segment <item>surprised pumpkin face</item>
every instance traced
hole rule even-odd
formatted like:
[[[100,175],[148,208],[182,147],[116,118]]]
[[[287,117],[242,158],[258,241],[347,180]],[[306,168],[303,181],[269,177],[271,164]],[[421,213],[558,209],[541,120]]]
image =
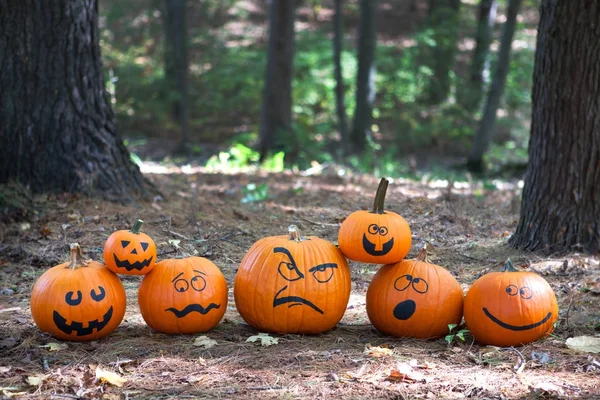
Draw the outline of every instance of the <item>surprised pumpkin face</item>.
[[[104,260],[109,269],[116,273],[131,275],[144,275],[151,271],[154,266],[156,258],[156,247],[154,241],[150,237],[139,230],[143,221],[138,220],[130,231],[124,230],[117,231],[110,235],[105,244],[104,249]]]

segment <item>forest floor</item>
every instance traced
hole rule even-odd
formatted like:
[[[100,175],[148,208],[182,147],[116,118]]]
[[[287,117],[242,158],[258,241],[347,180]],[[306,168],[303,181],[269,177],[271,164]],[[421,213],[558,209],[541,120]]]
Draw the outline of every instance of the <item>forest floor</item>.
[[[340,176],[333,167],[314,175],[286,173],[270,174],[255,171],[251,173],[217,174],[173,167],[162,174],[146,174],[165,196],[147,204],[121,205],[75,196],[20,197],[22,208],[1,214],[0,228],[0,397],[89,399],[278,398],[310,399],[315,398],[497,398],[597,398],[600,394],[600,356],[573,351],[564,344],[567,338],[580,335],[597,335],[600,324],[600,268],[598,258],[579,254],[549,258],[510,249],[508,239],[518,220],[517,182],[498,182],[495,189],[485,189],[476,181],[462,185],[439,182],[393,180],[388,191],[387,208],[403,215],[410,224],[413,235],[412,257],[426,243],[430,244],[431,261],[447,268],[460,282],[465,292],[479,275],[500,267],[508,257],[521,268],[531,268],[544,276],[556,292],[561,313],[555,331],[549,338],[514,349],[499,348],[456,339],[451,345],[442,339],[424,340],[387,337],[370,326],[365,309],[365,292],[378,266],[350,262],[353,289],[345,316],[335,329],[315,336],[273,335],[279,343],[268,347],[246,341],[258,333],[244,322],[236,310],[232,290],[234,275],[243,255],[257,239],[286,233],[289,224],[295,224],[307,235],[316,235],[336,243],[339,225],[350,212],[371,207],[378,179],[372,176]],[[153,332],[143,321],[136,303],[140,277],[121,276],[128,296],[125,318],[114,333],[92,342],[61,342],[37,330],[28,307],[32,284],[49,267],[65,261],[69,242],[79,242],[88,257],[101,260],[104,241],[113,230],[129,228],[137,218],[145,220],[143,230],[156,240],[160,260],[172,256],[169,240],[177,240],[187,251],[209,258],[221,268],[229,284],[229,305],[221,324],[205,334],[170,336]],[[242,203],[248,183],[267,185],[269,197],[264,201]],[[217,342],[211,349],[194,345],[196,338],[204,335]]]

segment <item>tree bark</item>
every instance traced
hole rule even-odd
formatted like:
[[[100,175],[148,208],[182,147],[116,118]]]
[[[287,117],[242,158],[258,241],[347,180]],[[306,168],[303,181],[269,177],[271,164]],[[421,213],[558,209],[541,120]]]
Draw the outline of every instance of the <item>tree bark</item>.
[[[179,124],[180,130],[180,137],[177,152],[186,152],[189,141],[189,96],[188,73],[189,68],[188,45],[188,37],[186,19],[186,0],[166,0],[164,16],[163,18],[166,42],[165,45],[165,78],[171,93],[175,94],[172,104],[172,115],[174,120]]]
[[[343,39],[343,9],[342,11],[343,0],[335,0],[334,8],[335,8],[333,21],[334,29],[333,48],[334,68],[334,72],[336,84],[335,92],[336,96],[336,110],[338,118],[338,125],[341,138],[342,148],[342,153],[347,154],[348,139],[347,124],[347,118],[344,99],[345,92],[342,69],[341,58]]]
[[[377,0],[360,0],[360,19],[358,45],[358,63],[356,97],[356,106],[354,114],[353,127],[350,139],[353,152],[360,153],[364,150],[366,144],[367,138],[371,133],[372,111],[375,98],[375,61],[376,39],[376,31],[375,26],[376,20]]]
[[[485,109],[476,134],[471,152],[468,159],[468,167],[470,171],[479,172],[483,170],[483,157],[489,146],[495,130],[496,115],[502,98],[510,65],[510,56],[513,38],[516,27],[518,11],[523,0],[509,0],[508,9],[500,46],[498,60],[493,80],[486,101]]]
[[[292,129],[292,88],[293,64],[295,49],[295,36],[294,27],[296,0],[271,0],[269,26],[269,37],[267,53],[267,62],[261,114],[259,150],[261,162],[265,159],[269,151],[285,142],[284,136],[288,136],[287,143],[292,142],[292,153],[296,152],[295,138]]]
[[[542,2],[535,60],[532,99],[532,120],[529,150],[529,164],[525,179],[520,219],[516,231],[509,242],[518,249],[551,253],[584,250],[594,253],[600,252],[600,78],[598,61],[600,57],[600,3],[583,0],[548,0]]]
[[[100,56],[97,0],[59,0],[48,2],[36,0],[0,0],[0,183],[15,180],[30,187],[33,192],[78,192],[111,200],[128,200],[134,197],[148,197],[149,189],[138,167],[130,161],[130,154],[116,133],[114,118],[105,89]]]

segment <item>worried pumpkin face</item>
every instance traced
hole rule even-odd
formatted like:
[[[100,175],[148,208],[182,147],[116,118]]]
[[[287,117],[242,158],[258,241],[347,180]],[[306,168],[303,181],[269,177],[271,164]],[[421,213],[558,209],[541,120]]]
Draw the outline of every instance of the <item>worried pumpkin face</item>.
[[[145,276],[138,291],[138,301],[142,316],[150,327],[159,332],[176,334],[181,333],[195,333],[204,332],[211,329],[219,323],[227,308],[227,284],[223,275],[216,265],[204,258],[198,257],[187,257],[189,258],[164,260],[156,264],[154,270]]]
[[[147,235],[139,231],[142,222],[139,219],[131,230],[119,230],[110,235],[105,244],[104,249],[104,260],[109,269],[116,273],[131,275],[144,275],[151,271],[155,264],[156,258],[156,246],[153,240]]]

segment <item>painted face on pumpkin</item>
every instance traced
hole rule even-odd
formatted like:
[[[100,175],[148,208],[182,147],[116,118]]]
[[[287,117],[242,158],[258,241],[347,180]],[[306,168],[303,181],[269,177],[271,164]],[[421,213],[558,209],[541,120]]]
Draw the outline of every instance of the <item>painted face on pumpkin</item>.
[[[184,293],[190,290],[201,293],[206,287],[206,275],[203,271],[193,270],[194,276],[189,279],[186,278],[183,271],[173,278],[172,282],[175,290],[179,293]],[[169,307],[164,310],[167,312],[171,312],[178,318],[182,318],[193,312],[205,315],[212,310],[220,308],[220,304],[211,303],[206,306],[204,306],[198,303],[191,303],[180,309],[173,307]]]
[[[83,321],[72,321],[68,323],[66,318],[60,314],[60,312],[56,310],[53,311],[53,321],[58,329],[68,335],[74,333],[78,336],[84,336],[89,335],[95,332],[100,332],[110,321],[113,315],[113,308],[111,304],[104,314],[93,320]],[[88,293],[80,290],[72,291],[67,292],[64,298],[64,302],[70,307],[75,307],[90,308],[89,302],[99,303],[106,299],[106,292],[103,286],[99,286]],[[70,310],[71,314],[75,311]]]
[[[393,247],[394,243],[394,238],[391,238],[385,242],[385,238],[388,233],[388,228],[384,226],[380,226],[376,224],[369,224],[368,230],[369,238],[366,233],[363,236],[363,247],[365,251],[369,254],[373,256],[380,256],[385,255],[390,252]],[[370,241],[369,237],[373,238],[374,242]]]
[[[422,295],[428,292],[429,286],[427,281],[422,278],[417,277],[407,274],[405,274],[396,279],[394,283],[394,287],[397,291],[402,292],[408,290],[412,290],[416,293]],[[407,320],[412,317],[416,310],[416,302],[411,299],[406,299],[396,305],[393,310],[394,317],[399,320]]]
[[[294,290],[294,282],[298,282],[297,285],[302,285],[303,279],[315,279],[318,283],[323,284],[329,282],[332,278],[335,270],[338,266],[334,263],[325,263],[314,266],[308,269],[308,274],[313,276],[306,276],[297,265],[292,255],[286,248],[281,247],[277,247],[272,250],[275,254],[279,253],[283,254],[288,258],[280,262],[278,268],[279,275],[290,283],[280,289],[276,294],[273,303],[274,308],[281,305],[287,304],[289,308],[296,306],[300,306],[304,305],[309,307],[320,314],[324,314],[323,310],[310,300],[302,297],[288,293]]]
[[[127,240],[120,240],[120,246],[121,248],[113,254],[115,264],[118,268],[122,268],[128,271],[140,271],[150,265],[154,257],[154,255],[147,254],[150,256],[145,259],[146,252],[150,243],[141,241],[140,242]]]
[[[536,328],[544,324],[552,318],[552,312],[548,312],[544,318],[539,321],[530,324],[522,325],[513,325],[505,322],[496,317],[484,306],[482,309],[485,315],[496,324],[506,329],[514,331],[523,331]],[[530,288],[525,286],[520,288],[513,284],[511,284],[506,287],[505,291],[509,301],[517,295],[523,300],[530,300],[533,296],[533,292]]]

